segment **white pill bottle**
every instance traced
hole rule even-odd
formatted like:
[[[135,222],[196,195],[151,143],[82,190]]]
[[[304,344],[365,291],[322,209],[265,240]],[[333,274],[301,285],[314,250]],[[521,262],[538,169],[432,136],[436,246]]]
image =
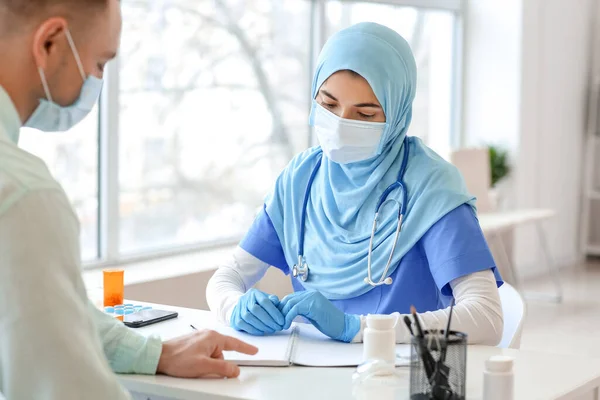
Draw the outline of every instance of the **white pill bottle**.
[[[483,400],[513,400],[514,396],[514,385],[513,362],[513,358],[506,356],[493,356],[485,362],[483,392]]]
[[[397,316],[393,315],[368,315],[366,318],[366,327],[363,333],[363,362],[378,360],[384,361],[395,367],[396,353],[396,334],[395,329],[397,322]]]

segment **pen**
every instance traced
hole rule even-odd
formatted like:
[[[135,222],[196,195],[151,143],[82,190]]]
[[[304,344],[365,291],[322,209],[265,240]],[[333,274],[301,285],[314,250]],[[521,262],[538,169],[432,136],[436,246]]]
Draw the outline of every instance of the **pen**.
[[[446,340],[449,336],[449,333],[451,324],[453,309],[453,308],[455,304],[455,300],[456,299],[452,298],[450,308],[447,325],[445,333],[445,336]]]
[[[434,373],[435,362],[430,352],[425,345],[425,338],[415,307],[411,305],[410,311],[413,316],[417,335],[415,335],[417,342],[416,349],[423,362],[423,364],[427,378],[431,382]]]
[[[404,316],[404,322],[408,329],[411,335],[414,336],[414,332],[413,331],[411,322],[409,317],[408,316]]]
[[[436,363],[434,374],[432,378],[435,384],[431,386],[435,399],[454,399],[454,394],[449,384],[450,368],[445,363],[447,352],[449,335],[453,310],[455,303],[454,297],[451,301],[449,314],[446,329],[444,333],[444,339],[440,351],[440,355]]]
[[[451,324],[452,316],[453,312],[453,308],[455,304],[455,300],[454,297],[451,301],[450,309],[446,328],[444,338],[444,345],[442,349],[441,350],[440,360],[442,363],[445,362],[448,344],[448,341]]]
[[[417,315],[416,308],[413,306],[411,306],[410,309],[411,313],[413,316],[417,333],[417,336],[420,338],[424,338],[424,334],[419,320]]]

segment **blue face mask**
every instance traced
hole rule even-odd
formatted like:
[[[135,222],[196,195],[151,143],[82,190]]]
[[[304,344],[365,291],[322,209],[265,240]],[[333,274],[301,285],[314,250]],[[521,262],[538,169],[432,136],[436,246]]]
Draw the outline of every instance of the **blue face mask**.
[[[43,87],[46,95],[46,99],[40,99],[40,103],[30,118],[26,122],[24,126],[41,130],[47,132],[55,132],[66,131],[70,129],[85,118],[91,111],[97,102],[101,92],[103,84],[103,80],[90,75],[86,77],[80,58],[68,28],[65,32],[67,39],[75,58],[79,70],[84,83],[83,83],[79,97],[73,104],[65,107],[59,105],[53,102],[45,75],[44,71],[39,67],[38,69]]]

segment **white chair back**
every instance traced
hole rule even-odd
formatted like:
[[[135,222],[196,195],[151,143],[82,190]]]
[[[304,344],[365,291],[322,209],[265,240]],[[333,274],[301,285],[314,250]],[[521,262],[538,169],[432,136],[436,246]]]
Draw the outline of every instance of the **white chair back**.
[[[523,323],[526,313],[525,304],[523,299],[516,289],[508,283],[504,283],[499,289],[500,296],[504,320],[503,332],[501,341],[497,347],[519,349],[520,345]]]
[[[467,148],[454,151],[451,155],[451,163],[457,167],[465,180],[467,188],[472,195],[476,196],[477,200],[476,204],[478,213],[485,213],[493,211],[493,206],[489,196],[489,191],[491,184],[489,150],[486,148]]]

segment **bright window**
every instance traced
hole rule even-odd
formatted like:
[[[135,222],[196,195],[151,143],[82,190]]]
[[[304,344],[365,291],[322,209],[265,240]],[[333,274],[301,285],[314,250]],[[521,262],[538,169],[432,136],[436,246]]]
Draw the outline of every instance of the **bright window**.
[[[195,243],[237,239],[247,228],[277,175],[293,155],[306,147],[308,142],[307,111],[307,83],[309,79],[309,48],[306,44],[310,22],[310,2],[297,0],[277,1],[188,1],[123,2],[124,26],[120,74],[120,253],[126,254]]]

